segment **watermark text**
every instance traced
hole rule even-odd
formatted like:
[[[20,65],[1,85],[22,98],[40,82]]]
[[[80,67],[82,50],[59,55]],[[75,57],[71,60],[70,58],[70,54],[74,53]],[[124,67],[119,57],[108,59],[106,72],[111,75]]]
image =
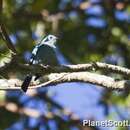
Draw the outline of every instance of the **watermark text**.
[[[129,120],[116,121],[114,120],[107,120],[97,121],[87,120],[83,120],[82,125],[84,126],[97,127],[126,127],[130,126],[130,124]]]

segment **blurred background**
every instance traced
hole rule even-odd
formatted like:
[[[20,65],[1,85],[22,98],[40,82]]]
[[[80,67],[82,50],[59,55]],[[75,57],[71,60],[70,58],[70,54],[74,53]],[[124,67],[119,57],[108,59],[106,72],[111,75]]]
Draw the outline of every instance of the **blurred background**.
[[[130,54],[130,4],[129,0],[27,0],[3,0],[3,13],[2,18],[12,41],[22,58],[21,62],[27,63],[31,55],[31,50],[39,39],[45,35],[50,33],[60,37],[57,43],[57,49],[56,51],[60,64],[73,64],[86,63],[94,61],[99,61],[130,68],[130,62],[129,58]],[[82,127],[82,120],[85,119],[100,121],[101,120],[130,120],[130,96],[128,93],[120,92],[115,92],[103,89],[102,87],[90,84],[78,83],[64,83],[56,86],[45,88],[41,88],[34,90],[29,94],[25,94],[19,91],[10,91],[6,92],[0,91],[0,130],[129,130],[129,127],[86,127]],[[0,37],[0,61],[1,65],[7,60],[10,53],[4,41]],[[17,75],[9,74],[4,77],[0,74],[1,78],[9,78],[10,75],[14,77],[26,77],[18,73]],[[122,78],[126,79],[129,77],[123,77],[106,72],[106,75],[114,76],[117,80]]]

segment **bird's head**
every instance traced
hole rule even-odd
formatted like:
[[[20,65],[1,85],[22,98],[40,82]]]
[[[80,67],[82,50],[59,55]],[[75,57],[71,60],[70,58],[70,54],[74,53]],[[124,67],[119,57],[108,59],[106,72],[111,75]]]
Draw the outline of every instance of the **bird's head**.
[[[46,38],[45,36],[41,42],[41,44],[45,44],[50,46],[54,48],[56,48],[56,45],[55,45],[58,38],[56,36],[52,35],[47,35]]]

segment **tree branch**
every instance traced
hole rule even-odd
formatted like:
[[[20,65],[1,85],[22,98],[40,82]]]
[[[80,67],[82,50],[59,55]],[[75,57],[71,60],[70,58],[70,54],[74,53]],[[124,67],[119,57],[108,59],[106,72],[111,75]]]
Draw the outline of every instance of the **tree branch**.
[[[73,114],[71,113],[70,115],[68,112],[64,111],[60,111],[55,113],[53,112],[47,112],[43,114],[44,113],[42,113],[38,110],[31,108],[25,107],[21,107],[16,104],[12,102],[3,102],[5,103],[0,103],[0,108],[4,108],[8,111],[13,113],[21,115],[21,114],[24,115],[35,118],[39,118],[44,120],[45,122],[52,119],[53,120],[60,120],[60,123],[63,123],[64,125],[69,127],[76,126],[80,129],[87,128],[87,127],[90,128],[89,125],[87,124],[86,123],[86,127],[82,126],[82,122],[81,121],[77,115],[73,113]],[[68,120],[64,119],[63,116],[67,117]],[[96,128],[94,126],[90,127],[93,129],[94,129]],[[88,120],[90,120],[89,118]],[[96,129],[97,130],[97,127]]]
[[[115,81],[114,78],[113,78],[103,75],[96,74],[88,72],[72,72],[74,73],[69,73],[66,75],[65,76],[66,73],[59,73],[61,74],[57,73],[55,73],[57,74],[53,73],[49,75],[48,74],[48,79],[51,80],[55,78],[53,77],[58,77],[64,75],[65,75],[63,78],[58,80],[56,80],[52,83],[48,84],[51,85],[55,85],[60,83],[71,82],[79,82],[90,83],[92,84],[101,86],[108,89],[117,90],[127,90],[125,89],[129,90],[130,82],[130,80],[127,80]],[[44,83],[43,84],[39,84],[44,87]],[[40,87],[39,85],[35,87]],[[32,88],[31,86],[30,88]]]
[[[7,74],[11,72],[14,74],[16,73],[16,74],[20,73],[21,75],[30,73],[31,72],[33,76],[34,74],[35,76],[36,72],[44,76],[41,78],[40,83],[35,82],[28,88],[31,89],[37,88],[42,86],[44,86],[43,87],[51,85],[55,85],[60,83],[69,82],[78,82],[91,83],[97,85],[103,86],[103,87],[112,89],[117,90],[124,90],[128,89],[129,90],[130,81],[129,80],[115,81],[115,79],[114,78],[103,75],[86,72],[84,71],[100,70],[106,72],[106,71],[111,73],[112,72],[116,74],[122,74],[120,75],[130,76],[130,70],[126,68],[118,66],[98,62],[85,64],[69,65],[64,65],[52,67],[53,66],[36,65],[20,64],[19,57],[17,56],[13,56],[11,61],[10,62],[5,64],[4,66],[0,68],[0,74],[4,75],[6,72]],[[19,90],[22,83],[22,81],[18,79],[13,79],[7,80],[1,79],[0,81],[1,87],[0,85],[0,90]],[[45,77],[47,80],[47,82],[45,82]]]
[[[1,20],[0,23],[0,31],[4,40],[6,41],[6,44],[9,50],[10,49],[15,55],[17,52],[10,38],[9,37],[4,25]]]
[[[66,111],[63,111],[60,113],[59,114],[57,113],[48,112],[44,114],[37,110],[32,108],[22,107],[21,107],[16,104],[12,102],[3,102],[5,103],[0,103],[0,107],[4,107],[5,109],[11,112],[19,114],[23,114],[27,116],[29,116],[35,118],[41,118],[41,117],[48,120],[51,119],[53,119],[57,117],[62,119],[63,120],[60,114],[64,114],[64,115],[69,117],[69,118],[73,123],[80,122],[80,121],[77,115],[73,114],[69,115]]]
[[[33,74],[37,73],[36,72],[44,75],[47,74],[53,73],[70,72],[78,72],[98,70],[111,73],[120,74],[126,76],[130,76],[130,69],[128,69],[124,67],[114,65],[98,62],[85,64],[69,65],[62,65],[53,67],[51,66],[45,66],[41,64],[42,65],[31,65],[31,66],[27,64],[20,64],[20,61],[18,56],[14,56],[10,62],[5,64],[6,65],[0,68],[0,73],[3,73],[3,71],[5,75],[5,73],[14,72],[12,73],[18,72],[16,73],[20,72],[22,74],[27,74],[31,72]]]
[[[2,36],[3,40],[5,40],[6,44],[8,48],[9,49],[10,49],[13,54],[16,54],[17,52],[11,40],[8,35],[7,30],[6,32],[6,28],[2,21],[2,8],[3,2],[4,1],[0,0],[0,32]]]
[[[115,90],[128,90],[129,92],[130,80],[115,81],[113,78],[106,76],[92,73],[88,72],[74,72],[72,73],[54,73],[50,74],[46,77],[48,80],[48,82],[43,83],[43,79],[41,77],[40,83],[38,82],[34,82],[30,85],[29,89],[32,89],[41,87],[45,87],[55,85],[62,83],[69,82],[79,82],[90,83],[95,85],[99,85],[105,88]],[[20,90],[21,88],[22,81],[17,79],[11,79],[7,81],[2,79],[0,81],[1,87],[0,85],[0,90]]]

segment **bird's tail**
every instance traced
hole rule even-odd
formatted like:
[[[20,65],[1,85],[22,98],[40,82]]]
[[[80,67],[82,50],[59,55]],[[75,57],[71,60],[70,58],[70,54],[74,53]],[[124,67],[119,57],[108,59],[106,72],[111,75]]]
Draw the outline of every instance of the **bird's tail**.
[[[24,81],[21,86],[21,89],[25,92],[26,92],[30,83],[32,79],[32,75],[27,75]]]

